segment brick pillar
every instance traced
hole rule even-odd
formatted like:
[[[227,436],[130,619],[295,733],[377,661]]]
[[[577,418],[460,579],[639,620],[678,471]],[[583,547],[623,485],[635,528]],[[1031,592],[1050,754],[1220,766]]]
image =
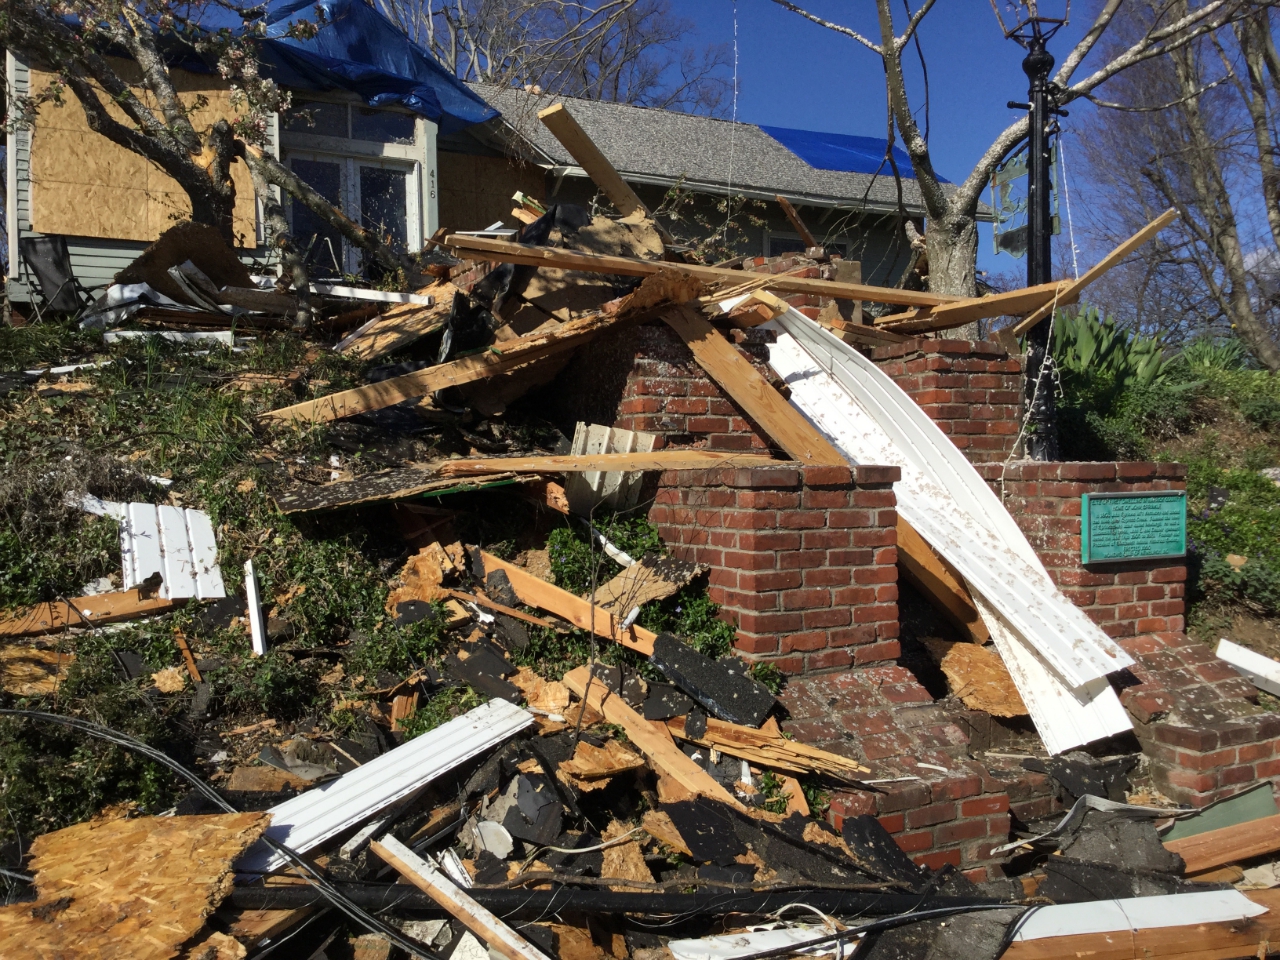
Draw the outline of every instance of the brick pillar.
[[[1022,413],[1022,360],[989,341],[933,340],[914,339],[893,346],[876,348],[871,357],[935,422],[972,463],[1006,461],[1017,438]]]
[[[861,466],[854,468],[782,465],[777,466],[665,472],[649,517],[675,556],[710,565],[710,597],[722,607],[721,616],[737,628],[736,650],[751,660],[769,660],[790,674],[814,673],[896,658],[899,654],[897,613],[896,502],[891,485],[901,476],[898,467]]]
[[[1081,496],[1086,493],[1185,490],[1186,467],[1182,464],[1142,462],[1065,462],[1047,463],[1021,461],[1005,464],[987,464],[979,468],[1029,540],[1059,588],[1111,636],[1117,638],[1160,632],[1177,632],[1183,630],[1186,566],[1182,560],[1153,560],[1081,565]]]

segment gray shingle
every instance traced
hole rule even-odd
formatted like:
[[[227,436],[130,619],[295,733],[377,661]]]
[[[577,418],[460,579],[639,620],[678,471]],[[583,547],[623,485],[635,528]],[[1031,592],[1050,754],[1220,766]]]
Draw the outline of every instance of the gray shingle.
[[[537,118],[538,109],[563,101],[579,124],[623,175],[688,181],[690,187],[711,186],[737,193],[782,194],[819,204],[880,210],[897,209],[897,191],[891,169],[878,176],[814,168],[756,126],[662,110],[607,102],[529,94],[520,90],[473,83],[472,88],[503,114],[505,122],[555,163],[572,165],[575,161]],[[910,215],[925,215],[916,180],[902,179],[903,202]]]

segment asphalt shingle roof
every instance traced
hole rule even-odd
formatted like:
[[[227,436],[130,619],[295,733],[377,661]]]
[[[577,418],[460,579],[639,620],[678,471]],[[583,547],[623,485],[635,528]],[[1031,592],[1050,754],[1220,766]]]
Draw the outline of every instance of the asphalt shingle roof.
[[[781,194],[822,204],[897,210],[897,190],[890,167],[881,175],[824,170],[811,166],[757,126],[662,110],[608,102],[533,94],[510,88],[472,83],[472,88],[503,114],[503,120],[556,164],[575,165],[573,158],[537,118],[538,110],[562,101],[588,135],[622,174],[673,181],[684,179],[692,190],[700,186],[730,187],[734,193]],[[921,195],[914,179],[902,178],[903,203],[912,215],[924,215]]]

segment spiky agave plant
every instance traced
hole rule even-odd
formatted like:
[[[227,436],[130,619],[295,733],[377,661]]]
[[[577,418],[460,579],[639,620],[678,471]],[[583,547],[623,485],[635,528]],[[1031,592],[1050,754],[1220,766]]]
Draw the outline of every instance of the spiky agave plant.
[[[1117,326],[1113,317],[1103,317],[1096,308],[1090,307],[1073,316],[1060,312],[1055,319],[1052,349],[1055,361],[1065,378],[1088,381],[1105,380],[1119,391],[1134,386],[1145,386],[1164,381],[1170,364],[1160,337],[1145,338]]]

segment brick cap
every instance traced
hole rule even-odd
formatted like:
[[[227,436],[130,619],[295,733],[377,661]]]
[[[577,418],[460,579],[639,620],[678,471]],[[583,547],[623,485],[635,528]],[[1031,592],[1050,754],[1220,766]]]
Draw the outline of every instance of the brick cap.
[[[1062,461],[1048,462],[1021,460],[1005,463],[987,463],[974,466],[986,481],[1010,480],[1014,481],[1049,480],[1076,481],[1107,481],[1122,480],[1135,481],[1157,479],[1184,479],[1187,475],[1187,466],[1181,463],[1142,461]]]
[[[901,480],[901,468],[897,466],[866,464],[851,466],[808,465],[792,461],[777,461],[771,464],[752,467],[724,467],[667,471],[662,473],[662,483],[667,486],[720,486],[743,489],[794,488],[801,486],[885,486]]]
[[[896,359],[915,356],[939,355],[962,356],[978,356],[997,359],[1007,359],[1009,355],[1008,351],[997,343],[990,341],[974,341],[955,339],[933,339],[916,338],[896,344],[874,348],[871,355],[873,361]]]

